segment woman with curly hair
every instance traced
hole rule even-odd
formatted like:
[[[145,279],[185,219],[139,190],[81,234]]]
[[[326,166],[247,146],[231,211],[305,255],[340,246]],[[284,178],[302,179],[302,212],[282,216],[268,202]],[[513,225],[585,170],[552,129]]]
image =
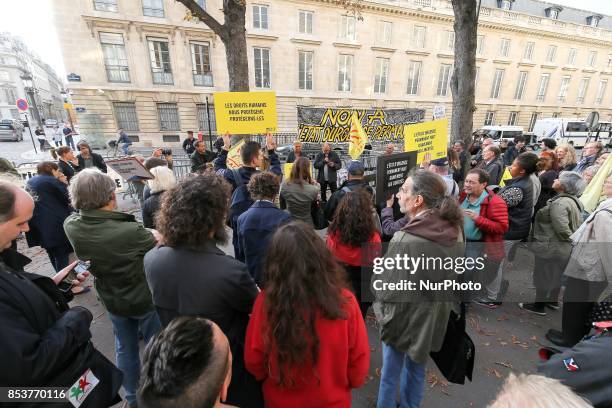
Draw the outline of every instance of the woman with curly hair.
[[[320,186],[313,179],[311,173],[311,164],[309,159],[305,157],[299,157],[294,163],[288,180],[283,181],[280,191],[280,204],[282,209],[287,209],[294,219],[306,222],[308,224],[314,226],[312,215],[312,211],[313,204],[317,201],[320,189]]]
[[[364,319],[371,302],[363,301],[362,286],[362,281],[368,286],[371,279],[362,272],[362,267],[371,267],[373,258],[379,252],[381,238],[372,216],[372,210],[371,197],[364,189],[348,192],[340,201],[328,230],[327,245],[331,252],[344,267],[346,271],[354,293],[360,305],[361,312]]]
[[[257,297],[248,327],[244,357],[247,369],[263,382],[263,390],[266,407],[349,407],[351,403],[351,389],[362,386],[369,370],[370,354],[366,329],[354,296],[346,287],[344,272],[312,228],[303,222],[294,221],[279,228],[272,238],[265,263],[266,282],[262,292]]]
[[[230,186],[223,177],[211,172],[206,172],[200,175],[188,177],[166,191],[161,200],[161,206],[156,219],[156,227],[163,236],[164,244],[154,248],[147,253],[144,259],[145,272],[155,307],[164,327],[175,317],[187,315],[204,317],[215,322],[229,339],[234,358],[232,364],[233,375],[228,394],[227,404],[245,407],[261,406],[261,390],[254,378],[246,372],[242,358],[244,341],[248,321],[258,290],[244,264],[225,254],[218,246],[228,240],[225,224],[230,194]]]
[[[576,168],[577,164],[577,156],[576,152],[574,148],[571,144],[567,143],[563,143],[558,146],[555,150],[558,159],[559,169],[561,171],[572,171]]]

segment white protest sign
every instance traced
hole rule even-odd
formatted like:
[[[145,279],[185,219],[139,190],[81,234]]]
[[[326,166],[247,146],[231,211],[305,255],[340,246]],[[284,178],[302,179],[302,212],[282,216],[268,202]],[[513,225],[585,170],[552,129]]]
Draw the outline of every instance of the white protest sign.
[[[434,120],[442,118],[446,117],[445,116],[445,106],[440,104],[439,105],[435,105],[433,108],[433,118]]]
[[[130,157],[129,158],[125,158],[107,161],[106,164],[111,168],[125,180],[130,180],[133,178],[137,177],[141,179],[153,179],[154,177],[136,158]]]

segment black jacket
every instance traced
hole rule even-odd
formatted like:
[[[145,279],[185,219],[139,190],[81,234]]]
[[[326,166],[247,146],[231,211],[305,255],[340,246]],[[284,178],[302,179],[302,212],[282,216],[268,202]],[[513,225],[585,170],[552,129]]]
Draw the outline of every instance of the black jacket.
[[[290,151],[287,157],[286,163],[293,163],[297,160],[296,155],[294,150]],[[302,153],[298,158],[300,157],[304,157],[308,158],[303,152]]]
[[[499,193],[502,199],[507,203],[508,209],[509,228],[504,237],[505,240],[522,240],[528,237],[530,231],[532,214],[534,206],[533,199],[533,183],[530,176],[524,176],[511,179],[505,182],[505,186]]]
[[[75,165],[71,163],[68,163],[62,160],[58,160],[58,163],[59,169],[66,177],[69,183],[71,179],[71,178],[83,168],[79,166],[75,166]]]
[[[158,191],[160,192],[151,193],[149,197],[144,201],[142,208],[142,212],[143,226],[146,228],[150,228],[155,229],[155,214],[159,211],[161,203],[161,196],[164,191]]]
[[[107,173],[107,167],[102,156],[99,154],[93,152],[89,152],[92,158],[94,167],[98,168],[101,172],[106,173]],[[78,158],[79,168],[84,170],[85,166],[85,160],[80,153],[77,157]]]
[[[183,150],[189,155],[190,155],[195,152],[196,148],[195,149],[194,143],[198,141],[197,139],[193,138],[191,139],[187,138],[183,141],[182,146]]]
[[[495,158],[488,164],[483,160],[479,166],[488,173],[489,177],[488,185],[498,185],[502,177],[504,168],[503,167],[502,162],[500,158]]]
[[[258,290],[245,265],[226,254],[211,241],[205,243],[203,248],[198,250],[162,246],[151,249],[144,258],[144,264],[147,280],[153,296],[153,301],[163,326],[167,325],[176,316],[197,315],[214,321],[227,336],[234,356],[232,367],[232,381],[228,394],[228,404],[243,407],[258,406],[261,398],[259,385],[244,367],[244,343],[248,321]]]
[[[523,148],[517,149],[515,144],[513,141],[509,141],[511,142],[508,142],[508,146],[506,151],[503,155],[503,162],[505,166],[511,166],[514,161],[518,155],[527,151],[526,147],[525,146],[521,147]]]
[[[578,394],[587,399],[596,407],[612,407],[612,366],[609,362],[609,355],[612,348],[612,331],[583,340],[570,349],[566,349],[561,353],[555,354],[546,362],[541,363],[538,367],[538,372],[542,375],[559,380]],[[568,368],[570,364],[575,364],[575,371]]]
[[[324,160],[326,155],[322,152],[319,152],[316,157],[313,165],[318,171],[317,177],[317,181],[321,184],[325,181],[324,176],[324,168],[327,164],[328,168],[328,183],[335,183],[337,180],[337,172],[342,166],[341,160],[338,155],[334,151],[330,151],[328,155],[328,163],[326,164]],[[333,162],[334,167],[329,166]]]
[[[26,234],[27,241],[30,247],[37,246],[44,248],[71,247],[64,231],[63,224],[65,220],[73,211],[70,202],[67,186],[53,176],[45,175],[39,175],[28,180],[26,189],[35,197],[35,207],[33,216],[29,223],[31,229]]]
[[[327,203],[325,209],[325,216],[328,221],[331,221],[338,205],[346,193],[345,189],[352,191],[354,191],[360,188],[365,188],[374,198],[374,191],[370,185],[363,180],[348,180],[342,184],[342,185],[330,198]]]
[[[83,307],[69,308],[64,294],[58,290],[52,280],[46,277],[24,272],[23,267],[32,261],[10,248],[0,253],[0,324],[2,328],[0,339],[0,382],[3,386],[36,387],[72,387],[89,368],[100,382],[83,402],[82,407],[107,407],[120,401],[118,394],[122,379],[122,373],[99,352],[92,346],[89,327],[93,318],[91,313]],[[69,401],[59,403],[32,403],[22,406],[48,408],[53,407],[72,407]]]
[[[206,163],[212,162],[216,157],[217,155],[213,152],[207,150],[202,154],[196,151],[191,155],[191,164],[192,162],[191,171],[194,173],[204,170],[206,166]]]

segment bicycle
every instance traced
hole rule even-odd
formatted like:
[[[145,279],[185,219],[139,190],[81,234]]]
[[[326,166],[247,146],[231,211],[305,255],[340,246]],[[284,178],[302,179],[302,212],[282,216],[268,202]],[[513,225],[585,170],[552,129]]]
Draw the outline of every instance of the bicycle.
[[[129,156],[133,155],[133,151],[129,148],[129,144],[127,150],[127,155],[123,148],[122,148],[121,152],[119,152],[120,144],[117,140],[112,140],[107,143],[111,150],[108,152],[107,157],[110,158],[119,158]]]

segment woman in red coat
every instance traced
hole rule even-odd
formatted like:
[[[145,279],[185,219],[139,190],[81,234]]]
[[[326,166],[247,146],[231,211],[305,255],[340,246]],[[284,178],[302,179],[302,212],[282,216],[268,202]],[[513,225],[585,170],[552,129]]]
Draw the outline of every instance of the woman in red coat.
[[[367,273],[372,266],[374,257],[380,256],[381,237],[373,218],[372,196],[364,189],[359,189],[345,194],[340,201],[328,230],[327,246],[335,257],[342,265],[346,271],[354,293],[360,305],[360,309],[364,320],[371,302],[366,298],[370,295],[373,299],[372,294],[362,293],[362,288],[369,287],[371,275]]]
[[[351,407],[351,389],[359,387],[364,383],[369,368],[370,352],[365,325],[357,302],[353,294],[347,289],[343,271],[312,228],[305,223],[296,221],[280,227],[272,237],[264,266],[265,286],[256,300],[247,330],[245,353],[246,369],[262,382],[266,407]]]

